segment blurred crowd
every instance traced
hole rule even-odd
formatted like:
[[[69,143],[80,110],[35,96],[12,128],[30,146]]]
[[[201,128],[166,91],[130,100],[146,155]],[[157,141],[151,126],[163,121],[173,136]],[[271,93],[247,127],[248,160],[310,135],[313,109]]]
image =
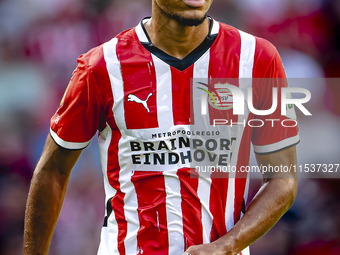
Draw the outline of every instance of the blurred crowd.
[[[134,26],[144,17],[151,15],[151,0],[0,0],[0,255],[22,255],[24,211],[30,180],[49,131],[49,120],[55,111],[76,65],[77,57],[91,48],[107,41],[121,31]],[[288,78],[305,78],[304,82],[315,98],[307,105],[313,114],[312,120],[300,115],[301,142],[298,146],[299,164],[310,163],[339,163],[340,87],[336,79],[326,81],[321,78],[340,78],[340,0],[215,0],[209,12],[215,19],[271,41],[278,49],[283,60]],[[252,255],[312,255],[316,254],[331,255],[340,254],[340,199],[340,179],[334,178],[325,179],[321,178],[300,178],[297,198],[293,206],[271,231],[251,246]],[[50,249],[50,255],[96,254],[104,215],[104,200],[101,170],[95,136],[92,143],[83,153],[72,174],[65,201]],[[249,203],[262,181],[252,178]],[[308,78],[319,79],[320,83],[308,86]],[[296,84],[300,80],[292,80]]]

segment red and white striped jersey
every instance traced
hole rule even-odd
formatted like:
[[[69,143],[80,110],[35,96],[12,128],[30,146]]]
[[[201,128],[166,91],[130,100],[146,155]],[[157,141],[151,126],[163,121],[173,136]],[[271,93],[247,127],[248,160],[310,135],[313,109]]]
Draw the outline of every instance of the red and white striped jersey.
[[[118,35],[110,41],[79,57],[78,64],[59,108],[51,120],[51,136],[59,146],[69,149],[84,149],[99,129],[99,146],[106,197],[106,213],[98,255],[119,254],[162,254],[179,255],[192,245],[209,243],[226,234],[240,218],[247,194],[248,180],[244,174],[238,173],[232,178],[221,178],[213,174],[191,177],[190,164],[194,160],[190,146],[196,137],[196,146],[202,145],[199,140],[207,134],[198,126],[201,116],[191,105],[190,95],[202,90],[195,90],[193,79],[228,78],[285,78],[283,66],[275,47],[265,40],[253,36],[221,23],[212,20],[208,38],[194,52],[182,60],[176,59],[153,47],[143,26],[144,20],[137,26]],[[287,128],[267,122],[259,129],[240,124],[219,126],[222,133],[213,137],[213,127],[208,127],[210,138],[224,138],[220,141],[226,151],[225,162],[238,168],[249,163],[251,141],[257,153],[271,153],[296,144],[299,140],[297,127]],[[272,87],[286,86],[279,83],[241,82],[234,84],[243,90],[253,86],[253,100],[255,109],[270,109]],[[238,123],[255,117],[251,112],[244,115],[229,117]],[[267,118],[282,120],[286,117],[277,110]],[[221,109],[214,108],[209,102],[208,117]],[[242,255],[250,253],[247,248]],[[201,150],[207,152],[210,147]],[[221,90],[222,95],[227,90]],[[233,109],[223,109],[227,112]],[[265,118],[259,115],[257,119]]]

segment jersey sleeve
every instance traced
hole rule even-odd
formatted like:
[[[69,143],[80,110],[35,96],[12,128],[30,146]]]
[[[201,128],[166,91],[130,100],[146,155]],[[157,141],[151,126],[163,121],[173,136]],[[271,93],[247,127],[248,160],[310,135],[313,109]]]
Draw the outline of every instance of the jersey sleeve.
[[[295,111],[293,106],[288,107],[286,116],[281,115],[281,89],[289,86],[288,85],[282,61],[275,47],[267,41],[257,38],[257,52],[255,53],[257,56],[254,67],[254,73],[253,87],[255,91],[253,95],[254,107],[259,110],[267,110],[271,108],[273,102],[273,98],[272,94],[273,88],[277,88],[278,93],[277,100],[277,108],[272,114],[266,115],[255,115],[255,119],[261,120],[264,124],[260,127],[253,127],[252,142],[254,146],[255,153],[260,154],[269,154],[288,148],[297,144],[300,140],[299,138],[297,121]]]
[[[94,83],[90,76],[87,65],[85,56],[83,55],[78,58],[78,64],[76,69],[74,72],[57,111],[52,117],[50,123],[50,132],[51,136],[58,145],[64,148],[76,150],[86,148],[97,131],[100,121],[100,108],[101,106],[98,94]]]

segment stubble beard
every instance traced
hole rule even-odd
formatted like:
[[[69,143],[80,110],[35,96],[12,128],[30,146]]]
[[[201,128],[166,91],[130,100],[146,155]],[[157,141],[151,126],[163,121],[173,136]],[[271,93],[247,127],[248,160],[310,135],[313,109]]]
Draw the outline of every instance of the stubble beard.
[[[180,25],[185,26],[195,27],[201,25],[207,17],[207,13],[202,17],[187,18],[179,15],[177,14],[171,14],[167,13],[168,16],[173,19],[177,21]]]

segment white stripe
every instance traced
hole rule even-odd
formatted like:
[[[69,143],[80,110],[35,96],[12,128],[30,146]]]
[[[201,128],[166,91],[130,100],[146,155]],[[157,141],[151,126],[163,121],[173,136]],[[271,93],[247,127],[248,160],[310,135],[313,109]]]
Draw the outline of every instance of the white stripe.
[[[113,113],[116,114],[117,110],[120,114],[120,116],[124,116],[124,109],[123,105],[124,99],[123,82],[121,73],[120,68],[120,64],[116,54],[116,48],[118,41],[117,37],[112,39],[112,40],[108,42],[103,45],[104,54],[104,58],[106,62],[112,89],[114,102],[113,109]],[[124,126],[120,126],[120,130],[121,130],[125,127]],[[120,122],[116,122],[118,126]],[[115,118],[117,117],[116,115]],[[126,125],[125,128],[126,130]]]
[[[213,216],[210,211],[210,194],[211,180],[210,176],[199,175],[199,179],[197,193],[201,203],[202,219],[203,239],[203,243],[211,243],[210,237],[212,226]],[[194,65],[193,78],[199,78],[201,82],[209,83],[208,82],[209,63],[210,57],[210,48],[207,53],[202,56]],[[202,116],[200,112],[200,107],[194,107],[195,125],[197,127],[197,123]],[[207,94],[203,91],[199,90],[194,90],[193,93],[203,93]],[[218,22],[214,21],[214,25],[213,29],[216,28],[215,24],[219,26]],[[217,31],[218,33],[218,26]]]
[[[254,151],[257,153],[268,153],[277,151],[295,144],[299,142],[300,141],[299,134],[297,135],[283,140],[276,143],[271,144],[267,145],[260,146],[254,145]]]
[[[248,195],[249,191],[249,187],[250,181],[249,173],[248,172],[247,177],[245,189],[244,195],[243,199],[244,197],[245,206],[247,203]],[[248,164],[249,166],[249,163]]]
[[[235,181],[236,173],[234,172],[230,172],[232,173],[229,173],[228,183],[227,204],[226,203],[225,219],[227,231],[231,231],[229,230],[234,226],[235,194]],[[231,158],[230,165],[236,167],[238,161],[239,153],[243,153],[239,151],[240,149],[241,142],[245,128],[242,124],[237,125],[239,126],[234,126],[230,128],[232,137],[237,137],[238,139],[234,142],[232,150],[234,152],[239,152],[237,153],[233,153],[233,157]],[[249,112],[245,115],[239,115],[238,118],[238,122],[242,122],[248,118],[248,116]]]
[[[91,140],[86,142],[80,143],[73,142],[69,142],[62,140],[50,127],[50,134],[55,142],[60,146],[67,149],[72,149],[76,150],[83,149],[88,146]]]
[[[247,247],[243,250],[241,251],[242,253],[242,255],[250,255],[250,251],[249,246]],[[239,254],[241,254],[240,252]]]
[[[104,180],[105,197],[105,206],[107,203],[108,199],[112,198],[116,194],[116,190],[109,183],[107,173],[108,155],[108,151],[111,141],[112,136],[112,132],[111,128],[107,124],[107,126],[100,134],[98,138],[98,142],[100,157],[102,168]],[[119,253],[118,248],[117,240],[118,232],[118,226],[117,222],[115,218],[115,214],[113,211],[108,219],[107,227],[102,228],[101,236],[101,240],[98,252],[98,254],[108,254],[111,252],[118,254]],[[107,207],[104,214],[107,216],[106,211],[107,213]]]
[[[210,53],[210,49],[202,55],[199,60],[198,59],[194,65],[193,78],[192,82],[193,82],[192,98],[193,96],[193,105],[194,125],[191,125],[191,130],[202,130],[206,129],[206,130],[210,127],[209,118],[209,111],[207,111],[207,115],[202,115],[201,110],[201,103],[203,102],[202,98],[208,98],[208,94],[204,91],[198,88],[208,89],[204,86],[199,83],[200,82],[208,85],[208,75],[209,67]],[[208,99],[205,100],[208,101]]]
[[[123,82],[121,73],[120,64],[117,57],[116,50],[118,39],[115,38],[104,44],[104,56],[107,66],[114,98],[113,111],[116,122],[121,132],[121,138],[118,145],[119,150],[118,153],[120,169],[119,177],[120,187],[121,191],[126,194],[124,198],[124,212],[126,219],[130,219],[127,222],[127,234],[124,242],[126,254],[136,254],[138,249],[137,244],[137,233],[140,226],[137,209],[138,205],[136,192],[133,184],[131,181],[131,169],[127,164],[129,163],[127,159],[124,155],[124,151],[129,150],[123,146],[125,145],[124,141],[126,138],[126,125],[124,121],[121,121],[124,114],[124,97]]]
[[[245,78],[252,78],[253,67],[254,63],[255,47],[256,42],[255,37],[251,35],[239,30],[239,31],[241,38],[241,53],[240,58],[239,73],[239,77],[240,79]]]
[[[116,194],[116,190],[109,184],[107,173],[108,156],[108,152],[111,141],[112,135],[112,131],[108,124],[105,129],[101,132],[98,138],[98,143],[100,158],[102,169],[104,180],[104,186],[106,198],[105,199],[105,203]]]
[[[176,255],[180,254],[184,252],[184,244],[185,242],[183,232],[183,220],[181,204],[182,200],[181,198],[180,183],[179,179],[177,175],[177,170],[172,170],[168,171],[163,172],[165,182],[166,200],[167,230],[168,228],[169,255]]]
[[[234,209],[235,191],[235,178],[233,177],[229,177],[228,180],[228,188],[227,199],[225,216],[225,220],[227,232],[229,232],[234,225]]]
[[[240,35],[241,39],[241,51],[240,55],[239,74],[239,87],[243,92],[244,95],[247,95],[249,86],[250,87],[252,87],[252,84],[253,70],[255,53],[256,41],[255,37],[251,35],[239,30]],[[248,107],[245,107],[248,112],[243,115],[238,115],[238,122],[244,123],[243,122],[248,119],[248,116],[249,112]],[[244,128],[242,132],[238,137],[242,137]],[[237,148],[237,152],[238,150],[240,148]]]
[[[218,34],[220,26],[218,22],[213,19],[212,18],[213,24],[213,26],[211,30],[211,35]]]
[[[204,81],[208,82],[209,60],[210,62],[210,47],[195,63],[194,65],[193,78],[199,78],[200,80],[201,81],[205,79],[207,79]]]
[[[99,248],[98,247],[97,255],[108,255],[112,253],[109,243],[113,240],[110,240],[110,237],[108,233],[108,228],[106,227],[102,227],[101,232]],[[119,254],[116,250],[115,254]]]
[[[157,98],[156,102],[157,106],[157,110],[158,124],[160,128],[164,128],[161,131],[165,132],[169,131],[169,127],[172,127],[174,124],[173,118],[172,95],[172,81],[171,70],[170,66],[166,64],[156,56],[152,54],[153,63],[155,68],[156,76],[156,82],[157,86],[156,93]],[[152,62],[149,63],[152,64]]]
[[[210,211],[210,196],[211,182],[212,184],[211,178],[204,178],[200,176],[199,179],[197,194],[200,199],[201,204],[202,218],[203,241],[203,244],[209,243],[211,242],[210,238],[212,226],[213,218],[213,216]]]
[[[152,20],[150,19],[144,19],[146,20],[142,20],[135,28],[135,31],[138,37],[140,42],[147,42],[145,43],[149,42],[147,37],[142,27],[141,23],[142,21],[144,25],[148,20]]]

